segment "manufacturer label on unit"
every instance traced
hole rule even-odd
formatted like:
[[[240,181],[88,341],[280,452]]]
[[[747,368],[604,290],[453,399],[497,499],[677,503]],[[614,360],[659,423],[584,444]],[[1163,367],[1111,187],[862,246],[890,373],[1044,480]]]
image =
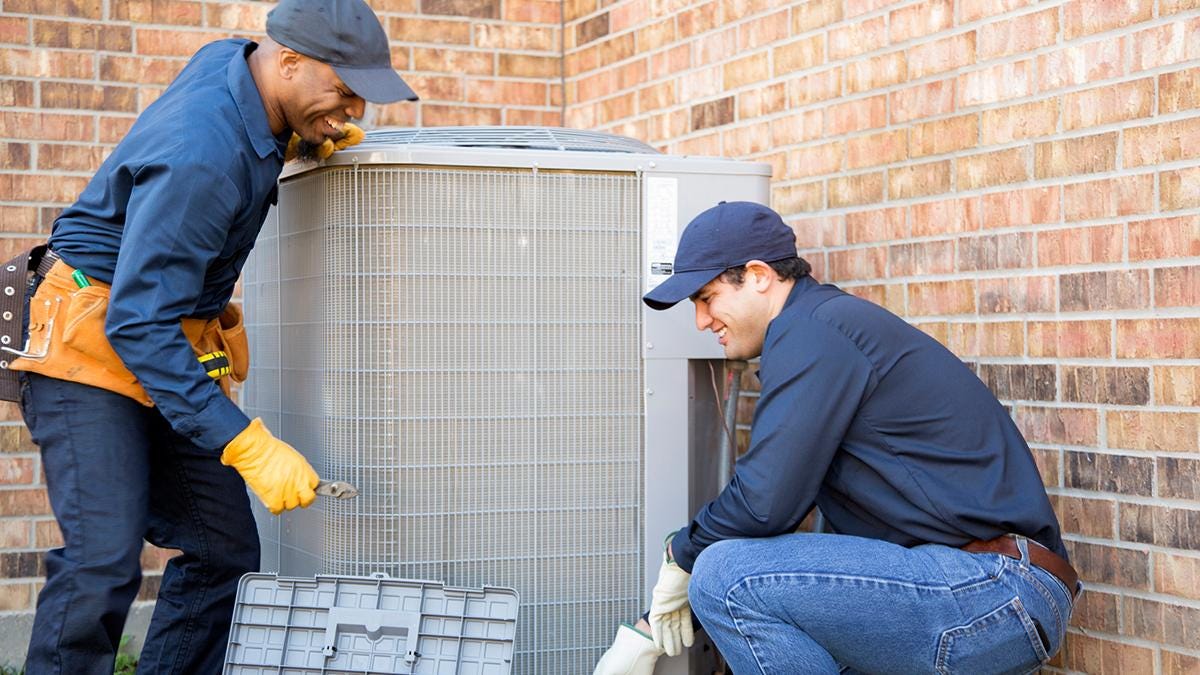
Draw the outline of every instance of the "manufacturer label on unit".
[[[645,216],[646,250],[645,288],[647,292],[660,284],[671,275],[679,236],[678,227],[678,179],[670,177],[652,177],[645,178]]]

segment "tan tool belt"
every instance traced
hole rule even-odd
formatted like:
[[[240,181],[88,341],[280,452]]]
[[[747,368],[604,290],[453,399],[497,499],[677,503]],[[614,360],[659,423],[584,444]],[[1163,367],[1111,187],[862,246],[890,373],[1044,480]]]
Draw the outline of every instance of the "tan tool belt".
[[[49,377],[81,383],[111,391],[134,399],[146,406],[153,406],[153,402],[136,378],[125,366],[108,341],[104,327],[110,292],[109,286],[93,280],[81,289],[72,277],[75,270],[59,259],[48,271],[29,303],[28,341],[23,356],[10,363],[10,369],[38,373]],[[182,330],[198,356],[224,351],[229,361],[228,373],[215,379],[228,396],[232,381],[243,382],[247,374],[249,365],[248,345],[240,308],[230,303],[219,318],[210,320],[187,318],[182,320]]]

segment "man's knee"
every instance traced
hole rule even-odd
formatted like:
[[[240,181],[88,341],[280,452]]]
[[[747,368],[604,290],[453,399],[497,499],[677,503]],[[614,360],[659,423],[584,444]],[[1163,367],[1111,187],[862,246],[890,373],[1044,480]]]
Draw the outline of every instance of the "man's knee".
[[[704,549],[695,561],[689,586],[689,601],[693,609],[702,620],[704,614],[722,606],[728,590],[737,583],[742,573],[740,562],[744,562],[744,556],[739,552],[742,547],[742,540],[724,540],[716,543]]]

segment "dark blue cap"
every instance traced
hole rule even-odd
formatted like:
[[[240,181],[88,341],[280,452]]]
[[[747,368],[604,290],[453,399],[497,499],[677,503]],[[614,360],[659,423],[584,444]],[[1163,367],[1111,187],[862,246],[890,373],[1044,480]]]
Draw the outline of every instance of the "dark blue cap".
[[[391,55],[387,36],[376,15],[363,0],[281,0],[267,15],[266,32],[276,42],[306,56],[330,65],[347,86],[363,99],[375,103],[389,103],[401,100],[415,101],[419,98],[391,66]]]
[[[723,202],[695,217],[685,228],[677,248],[672,274],[668,279],[644,296],[643,300],[651,309],[664,310],[693,295],[727,269],[755,260],[769,263],[797,256],[795,233],[774,210],[760,204],[749,202]]]

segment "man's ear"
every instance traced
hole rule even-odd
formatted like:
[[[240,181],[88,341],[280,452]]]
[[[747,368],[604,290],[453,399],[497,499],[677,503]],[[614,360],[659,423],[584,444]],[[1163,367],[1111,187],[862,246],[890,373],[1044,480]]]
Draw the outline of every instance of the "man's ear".
[[[301,63],[304,57],[298,53],[286,47],[282,47],[278,50],[277,59],[277,64],[281,79],[290,80],[296,77],[301,67]]]
[[[767,263],[757,260],[751,260],[745,264],[746,269],[745,282],[751,284],[754,289],[761,292],[770,288],[772,281],[776,279],[776,275],[773,269]]]

